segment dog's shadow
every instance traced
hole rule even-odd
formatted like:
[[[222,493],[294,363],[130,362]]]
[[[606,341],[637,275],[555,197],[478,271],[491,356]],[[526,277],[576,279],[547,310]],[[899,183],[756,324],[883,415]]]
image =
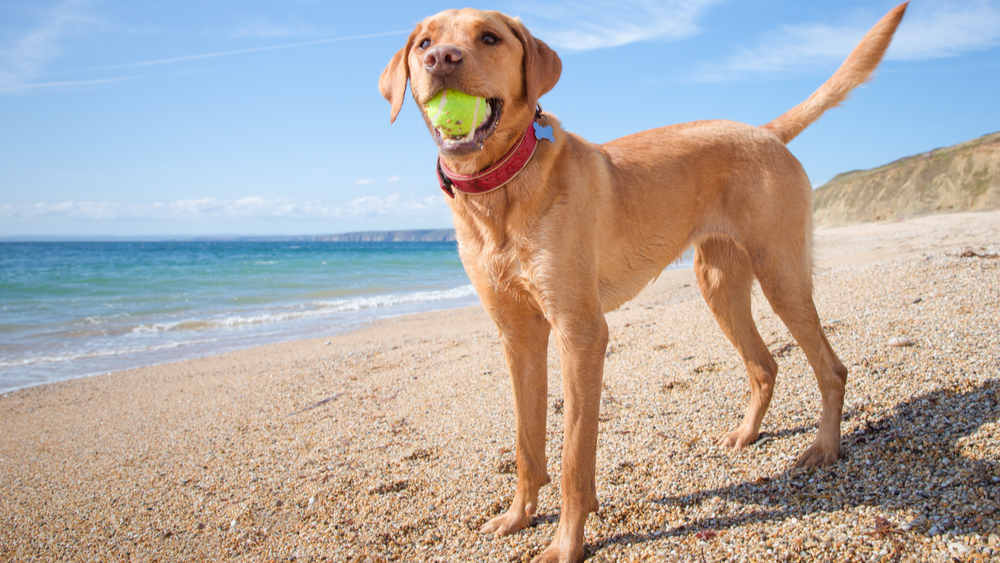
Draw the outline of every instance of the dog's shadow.
[[[967,510],[985,501],[969,498],[956,503],[954,497],[962,491],[974,495],[977,488],[984,488],[995,504],[1000,498],[1000,485],[993,478],[1000,474],[1000,461],[993,459],[980,460],[963,458],[959,452],[961,439],[974,433],[981,425],[1000,420],[1000,379],[992,379],[961,391],[942,389],[918,396],[897,406],[888,414],[868,420],[864,427],[843,436],[840,462],[829,468],[814,470],[787,470],[779,476],[680,496],[664,496],[651,502],[675,506],[691,507],[716,498],[729,504],[762,506],[760,510],[697,519],[668,531],[662,529],[612,535],[589,543],[584,547],[588,558],[611,544],[639,544],[672,536],[692,535],[704,530],[719,531],[748,524],[779,521],[865,505],[877,505],[891,498],[896,510],[912,509],[934,518],[927,523],[959,533],[989,534],[987,519],[974,520],[981,512]],[[642,504],[612,506],[615,512],[626,513]],[[769,434],[779,436],[797,433],[796,428]]]

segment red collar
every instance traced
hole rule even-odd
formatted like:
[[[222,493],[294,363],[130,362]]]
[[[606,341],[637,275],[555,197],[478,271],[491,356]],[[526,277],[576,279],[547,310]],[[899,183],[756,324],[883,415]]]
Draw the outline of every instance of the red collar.
[[[492,191],[501,187],[508,183],[522,171],[530,160],[537,145],[537,139],[534,127],[534,121],[526,130],[520,141],[513,147],[495,164],[485,170],[474,175],[464,175],[453,172],[446,167],[439,156],[437,169],[439,182],[441,189],[452,198],[456,198],[452,187],[466,194],[480,194]]]

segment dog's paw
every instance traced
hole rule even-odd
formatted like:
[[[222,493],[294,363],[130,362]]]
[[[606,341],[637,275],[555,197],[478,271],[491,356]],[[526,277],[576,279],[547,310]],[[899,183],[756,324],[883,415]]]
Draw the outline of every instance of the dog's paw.
[[[817,442],[812,445],[799,457],[794,466],[797,468],[822,467],[830,465],[837,461],[839,454],[839,445],[832,447]]]
[[[724,436],[718,443],[718,446],[735,449],[743,449],[754,443],[758,437],[758,433],[741,427]]]
[[[584,560],[584,556],[582,546],[576,549],[566,548],[566,546],[554,542],[550,546],[541,553],[532,559],[530,563],[578,563]]]
[[[484,534],[493,534],[499,536],[504,536],[513,534],[525,528],[530,521],[530,516],[523,510],[519,510],[512,506],[507,512],[497,517],[492,519],[482,526],[479,531]]]

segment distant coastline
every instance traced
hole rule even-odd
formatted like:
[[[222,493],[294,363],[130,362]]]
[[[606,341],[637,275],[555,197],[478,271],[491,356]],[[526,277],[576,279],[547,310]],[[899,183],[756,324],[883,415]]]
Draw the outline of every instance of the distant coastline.
[[[440,242],[455,241],[455,229],[425,229],[418,230],[370,231],[317,235],[301,235],[289,236],[283,235],[261,236],[220,235],[208,236],[112,236],[92,235],[70,236],[16,236],[0,237],[1,243],[22,242],[154,242],[177,241],[234,242]]]

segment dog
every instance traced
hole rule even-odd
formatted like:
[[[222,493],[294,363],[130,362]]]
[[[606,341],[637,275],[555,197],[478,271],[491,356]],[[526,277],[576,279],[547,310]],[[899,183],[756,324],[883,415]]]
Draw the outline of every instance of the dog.
[[[762,127],[727,121],[702,121],[651,129],[597,146],[563,129],[557,117],[540,109],[539,98],[555,86],[561,74],[561,59],[546,43],[532,36],[519,20],[499,13],[468,9],[443,11],[420,22],[380,76],[380,91],[391,104],[390,122],[394,121],[404,101],[408,82],[418,108],[447,87],[489,100],[488,120],[464,138],[454,138],[435,128],[424,109],[424,119],[439,148],[437,175],[453,215],[459,255],[484,307],[498,327],[512,382],[516,422],[517,485],[510,509],[482,525],[481,532],[507,536],[526,527],[537,508],[539,488],[551,481],[546,468],[547,347],[552,334],[560,355],[564,395],[561,520],[552,543],[533,562],[571,562],[583,559],[584,522],[598,507],[595,479],[599,408],[608,329],[604,316],[635,296],[687,248],[695,247],[694,270],[702,293],[717,322],[743,358],[751,386],[750,404],[740,425],[721,439],[722,446],[742,449],[757,440],[760,424],[772,397],[778,367],[759,334],[750,311],[753,279],[809,359],[821,391],[822,407],[816,441],[797,458],[796,467],[824,466],[837,461],[847,372],[825,336],[812,298],[811,185],[800,163],[785,145],[869,78],[884,54],[907,6],[903,3],[885,16],[866,35],[835,74],[804,102]]]

